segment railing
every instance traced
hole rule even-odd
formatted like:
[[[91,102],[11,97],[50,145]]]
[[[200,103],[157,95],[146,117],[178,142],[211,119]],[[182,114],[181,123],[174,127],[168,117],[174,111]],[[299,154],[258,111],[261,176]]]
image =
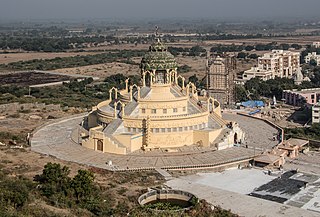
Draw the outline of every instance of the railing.
[[[224,126],[228,124],[228,122],[224,120],[214,112],[213,111],[210,115],[210,117],[211,117],[222,126]]]

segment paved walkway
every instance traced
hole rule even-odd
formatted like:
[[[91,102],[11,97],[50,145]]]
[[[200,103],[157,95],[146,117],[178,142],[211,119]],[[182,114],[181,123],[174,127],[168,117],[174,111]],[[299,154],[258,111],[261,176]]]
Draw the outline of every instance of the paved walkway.
[[[246,140],[244,141],[244,145],[248,145],[250,147],[254,147],[258,149],[269,150],[273,147],[278,144],[278,142],[272,140],[273,136],[277,134],[278,130],[272,126],[261,120],[259,120],[252,118],[231,113],[223,113],[223,118],[227,120],[237,121],[241,128],[246,134]]]
[[[162,153],[155,152],[153,155],[152,152],[142,153],[130,155],[120,155],[96,152],[96,151],[83,147],[71,139],[72,135],[76,132],[83,117],[75,117],[73,118],[64,120],[44,126],[35,133],[31,141],[31,150],[40,153],[56,157],[60,159],[93,166],[101,168],[117,170],[143,168],[160,168],[165,169],[169,167],[173,167],[182,166],[186,167],[192,165],[216,165],[228,163],[239,160],[243,160],[253,157],[254,151],[251,149],[236,147],[219,151],[212,151],[212,150],[205,152],[199,150],[192,153],[188,152],[184,154],[170,153]],[[109,161],[113,162],[111,166],[107,165]]]
[[[235,147],[219,151],[215,151],[208,149],[201,149],[197,148],[189,149],[176,153],[162,153],[158,151],[142,153],[134,153],[127,155],[120,155],[97,152],[93,150],[85,148],[78,144],[73,137],[78,131],[79,124],[82,119],[82,117],[75,117],[53,123],[43,127],[34,134],[31,143],[31,150],[40,153],[53,156],[60,159],[112,170],[118,170],[142,168],[147,169],[159,168],[166,169],[170,167],[182,167],[224,164],[240,160],[252,158],[258,151],[241,147]],[[245,130],[248,136],[248,143],[257,147],[269,147],[270,143],[269,139],[276,130],[269,125],[262,121],[236,115],[228,115],[227,117],[237,120],[241,127],[247,127]],[[256,139],[259,143],[252,143]]]
[[[175,189],[183,190],[191,193],[215,205],[218,205],[225,209],[230,210],[235,213],[241,216],[252,217],[284,217],[288,216],[293,217],[314,217],[319,216],[319,213],[312,212],[307,210],[286,205],[245,195],[216,188],[207,186],[202,184],[195,183],[189,180],[184,180],[183,177],[173,179],[167,182],[167,185]]]

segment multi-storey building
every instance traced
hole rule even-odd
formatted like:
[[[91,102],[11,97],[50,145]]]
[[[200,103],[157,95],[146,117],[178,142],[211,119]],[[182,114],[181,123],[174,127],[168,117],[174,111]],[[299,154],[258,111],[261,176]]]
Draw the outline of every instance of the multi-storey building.
[[[270,71],[271,73],[271,78],[279,77],[284,77],[291,78],[296,72],[300,66],[300,53],[296,52],[280,50],[272,50],[272,52],[267,53],[262,56],[258,58],[258,66],[244,72],[243,76],[243,80],[248,80],[257,75],[259,75],[266,80],[270,78]]]
[[[313,42],[312,46],[316,48],[320,48],[320,42]]]
[[[311,60],[315,60],[318,66],[320,65],[320,55],[316,55],[318,54],[315,52],[311,52],[313,53],[308,53],[307,57],[306,55],[305,57],[305,61],[306,63],[310,63]]]
[[[320,102],[319,102],[315,104],[312,108],[312,123],[320,123]]]

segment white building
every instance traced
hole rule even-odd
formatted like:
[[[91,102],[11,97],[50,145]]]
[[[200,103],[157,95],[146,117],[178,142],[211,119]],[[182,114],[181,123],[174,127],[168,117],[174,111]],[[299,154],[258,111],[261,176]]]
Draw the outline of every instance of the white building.
[[[316,55],[318,54],[315,52],[311,52],[313,53],[308,53],[307,57],[306,55],[305,57],[305,61],[306,63],[310,63],[311,60],[315,60],[318,66],[320,65],[320,55]]]
[[[272,79],[272,71],[270,70],[265,70],[258,67],[253,67],[250,69],[245,71],[243,75],[243,80],[250,80],[252,78],[257,77],[265,81],[269,79]]]
[[[262,76],[268,79],[278,77],[284,77],[291,78],[296,72],[299,69],[300,65],[300,53],[298,52],[287,51],[281,50],[272,50],[272,52],[267,53],[263,55],[264,56],[258,58],[258,66],[256,67],[251,68],[251,69],[244,72],[243,77],[244,80],[248,80],[254,75],[264,75]],[[271,71],[271,78],[269,75]]]
[[[318,104],[315,104],[312,108],[312,123],[320,123],[320,102],[316,103]]]
[[[313,42],[312,46],[316,48],[320,48],[320,42]]]

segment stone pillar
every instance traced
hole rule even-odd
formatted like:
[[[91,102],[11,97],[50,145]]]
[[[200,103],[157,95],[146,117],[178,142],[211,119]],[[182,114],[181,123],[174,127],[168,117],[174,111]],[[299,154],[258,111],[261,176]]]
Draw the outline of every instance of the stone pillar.
[[[186,94],[189,98],[190,92],[190,85],[189,83],[186,87]]]
[[[130,102],[132,102],[133,98],[133,88],[134,87],[130,86]]]
[[[166,69],[166,79],[165,83],[167,84],[171,82],[169,82],[170,73],[169,69]]]
[[[112,90],[109,90],[109,99],[111,102],[112,98]]]
[[[129,78],[125,80],[125,86],[127,93],[129,93],[128,82],[129,82]]]
[[[142,82],[144,88],[146,85],[146,73],[147,72],[143,71],[142,76]]]
[[[117,118],[117,102],[115,102],[114,105],[114,118]]]
[[[156,83],[156,70],[154,68],[152,71],[153,77],[152,75],[153,81],[151,82]]]
[[[138,87],[137,90],[137,96],[139,101],[140,97],[140,91],[141,93],[140,89],[142,88]]]
[[[121,113],[122,119],[124,117],[125,113],[124,114],[125,104],[123,103],[121,104],[122,108],[121,106],[122,110]]]
[[[186,78],[182,77],[182,90],[186,89],[185,88],[185,79]]]
[[[174,80],[176,85],[178,85],[178,82],[177,71],[174,71],[175,80]]]

